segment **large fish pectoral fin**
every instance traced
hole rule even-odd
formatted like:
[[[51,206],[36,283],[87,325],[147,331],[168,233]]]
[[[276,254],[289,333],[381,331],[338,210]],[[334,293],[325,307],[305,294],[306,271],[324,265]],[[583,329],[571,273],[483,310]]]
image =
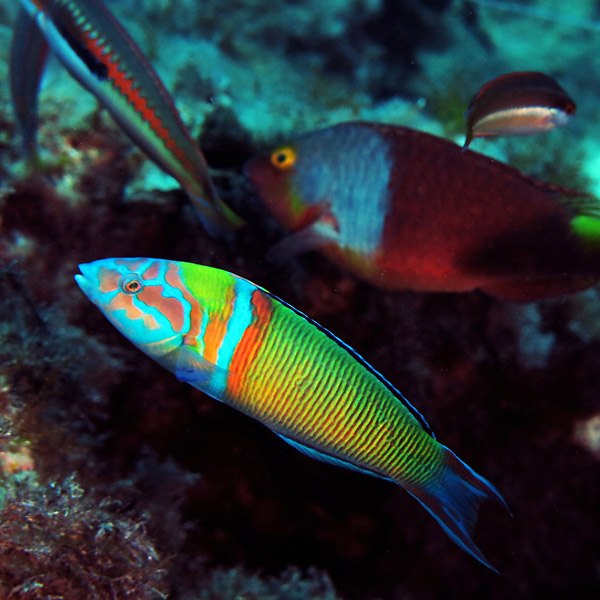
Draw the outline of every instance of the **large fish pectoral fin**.
[[[174,373],[179,380],[190,384],[194,386],[201,386],[209,383],[215,374],[219,373],[225,376],[230,376],[229,371],[204,358],[196,348],[187,345],[183,345],[176,350],[177,354],[175,361]]]
[[[339,235],[336,225],[328,220],[320,219],[309,226],[295,232],[291,233],[272,246],[267,253],[266,259],[276,264],[282,264],[301,254],[311,250],[317,249],[329,243],[338,243]]]
[[[299,442],[276,432],[279,437],[291,446],[305,455],[316,460],[332,465],[340,467],[358,472],[397,483],[395,481],[368,469],[357,466],[350,462],[328,454],[311,446]]]
[[[487,499],[495,501],[500,504],[510,513],[506,503],[496,488],[488,481],[479,475],[463,462],[448,448],[444,447],[446,462],[444,470],[436,482],[424,488],[405,488],[434,518],[447,534],[459,547],[496,573],[499,573],[489,562],[482,552],[475,544],[472,538],[480,506]]]

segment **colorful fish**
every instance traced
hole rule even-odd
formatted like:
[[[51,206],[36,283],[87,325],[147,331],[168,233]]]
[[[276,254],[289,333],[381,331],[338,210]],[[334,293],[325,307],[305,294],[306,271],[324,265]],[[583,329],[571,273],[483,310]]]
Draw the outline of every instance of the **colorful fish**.
[[[315,459],[392,481],[402,486],[429,511],[455,543],[484,564],[492,568],[471,538],[479,507],[485,498],[505,503],[497,490],[435,439],[425,420],[407,400],[357,353],[320,325],[267,291],[238,276],[219,269],[182,262],[145,258],[113,258],[80,265],[81,274],[74,276],[81,290],[132,343],[186,383],[262,422],[293,447]]]
[[[505,135],[531,135],[550,130],[567,123],[576,110],[576,105],[562,87],[550,76],[537,72],[515,72],[502,75],[484,84],[471,100],[466,114],[467,120],[466,139],[463,148],[466,148],[474,137]]]
[[[559,295],[589,286],[600,278],[600,203],[594,197],[530,179],[516,169],[476,153],[461,150],[459,146],[441,138],[399,126],[357,122],[341,124],[307,134],[247,163],[246,171],[263,200],[280,224],[293,232],[277,247],[279,257],[314,248],[359,277],[385,289],[462,292],[479,288],[498,297],[515,300],[530,300]]]
[[[50,46],[73,77],[93,94],[134,142],[162,169],[177,180],[188,193],[196,206],[206,229],[212,235],[219,235],[240,225],[242,220],[220,200],[208,172],[206,161],[182,121],[172,99],[154,70],[130,36],[100,0],[21,0],[28,16],[22,13],[21,18],[33,19]],[[14,55],[11,64],[14,79],[39,63],[39,49],[32,47],[30,53]],[[14,102],[18,111],[34,112],[37,95],[23,94],[16,98],[13,85]],[[35,88],[31,82],[25,87],[30,91]],[[41,72],[39,68],[35,90],[38,86]],[[16,31],[25,26],[19,24]]]

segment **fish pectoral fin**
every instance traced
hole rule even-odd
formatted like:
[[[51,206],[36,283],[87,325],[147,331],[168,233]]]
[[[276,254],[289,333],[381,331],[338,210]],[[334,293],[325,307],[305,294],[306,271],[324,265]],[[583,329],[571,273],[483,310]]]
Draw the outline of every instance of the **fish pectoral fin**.
[[[336,243],[339,238],[339,233],[337,228],[337,224],[325,219],[320,219],[308,227],[289,234],[270,248],[266,255],[267,260],[276,264],[282,264],[301,254],[311,250],[317,249],[328,243]]]
[[[277,434],[280,438],[298,451],[311,458],[329,464],[387,480],[396,483],[391,479],[368,469],[363,468],[343,459],[339,458],[310,446],[297,441],[278,433]]]
[[[183,345],[177,350],[177,354],[174,373],[179,380],[193,385],[200,384],[207,384],[216,373],[230,374],[231,373],[203,357],[198,350],[194,347]]]

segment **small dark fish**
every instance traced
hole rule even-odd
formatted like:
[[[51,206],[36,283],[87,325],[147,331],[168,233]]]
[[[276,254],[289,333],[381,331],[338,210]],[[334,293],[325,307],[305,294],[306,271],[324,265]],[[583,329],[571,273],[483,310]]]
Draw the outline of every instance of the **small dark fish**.
[[[567,123],[570,115],[574,114],[576,107],[575,103],[560,85],[552,78],[542,73],[534,72],[515,72],[502,75],[484,84],[471,100],[466,114],[467,124],[466,138],[463,148],[467,148],[474,137],[502,135],[531,135],[550,130]]]

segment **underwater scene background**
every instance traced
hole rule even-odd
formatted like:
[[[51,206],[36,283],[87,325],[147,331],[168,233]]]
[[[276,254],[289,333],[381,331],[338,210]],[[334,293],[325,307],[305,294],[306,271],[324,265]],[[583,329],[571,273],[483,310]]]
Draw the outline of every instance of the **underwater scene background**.
[[[155,68],[204,154],[219,195],[247,224],[225,239],[207,235],[183,189],[135,147],[97,100],[51,54],[39,96],[38,165],[24,162],[9,89],[10,48],[19,2],[0,5],[0,491],[0,599],[66,598],[282,599],[597,598],[600,593],[600,299],[597,287],[536,302],[510,302],[476,291],[457,294],[385,290],[357,279],[314,250],[279,262],[267,259],[270,249],[286,236],[264,205],[242,168],[248,159],[296,135],[352,119],[403,125],[463,144],[468,101],[484,82],[510,71],[541,71],[556,78],[578,105],[569,125],[537,136],[475,139],[469,148],[510,164],[534,178],[600,196],[600,108],[597,101],[600,48],[600,7],[594,2],[467,0],[194,1],[106,2]],[[181,383],[130,344],[81,293],[73,279],[80,263],[118,256],[151,256],[220,267],[263,286],[343,339],[395,385],[425,417],[440,440],[499,489],[513,515],[490,503],[483,506],[474,540],[501,574],[497,575],[461,551],[415,501],[393,484],[311,460],[287,445],[259,423]]]

